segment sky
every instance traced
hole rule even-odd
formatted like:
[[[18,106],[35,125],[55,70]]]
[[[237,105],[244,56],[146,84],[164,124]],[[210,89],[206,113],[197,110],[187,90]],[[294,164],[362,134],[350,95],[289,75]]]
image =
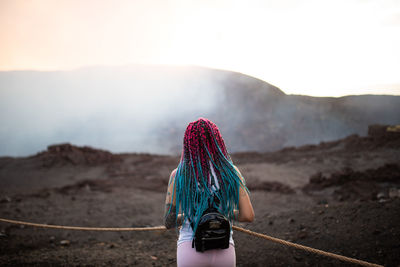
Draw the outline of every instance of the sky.
[[[92,65],[115,66],[131,64],[194,65],[230,70],[256,77],[277,86],[286,93],[319,96],[340,96],[352,94],[400,94],[400,0],[306,0],[302,1],[290,0],[125,0],[0,0],[0,70],[69,70]]]

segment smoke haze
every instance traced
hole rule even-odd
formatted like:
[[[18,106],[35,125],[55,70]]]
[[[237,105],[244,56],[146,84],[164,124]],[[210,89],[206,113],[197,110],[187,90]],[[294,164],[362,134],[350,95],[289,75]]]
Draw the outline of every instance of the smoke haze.
[[[1,94],[0,119],[2,124],[0,135],[0,155],[23,156],[45,149],[48,144],[64,142],[106,148],[115,152],[133,151],[142,152],[167,153],[167,149],[159,146],[154,135],[157,131],[157,124],[166,122],[173,117],[179,117],[183,120],[192,120],[214,107],[219,100],[218,90],[206,71],[198,71],[194,74],[191,69],[151,67],[100,68],[85,68],[74,71],[54,72],[0,72]]]
[[[180,152],[183,134],[187,123],[201,117],[208,117],[218,125],[231,152],[244,151],[269,151],[291,146],[334,140],[352,134],[366,135],[368,124],[380,123],[387,124],[400,124],[400,96],[352,96],[337,98],[320,98],[285,94],[279,89],[263,81],[239,73],[195,67],[147,66],[125,66],[123,67],[91,67],[68,71],[39,72],[35,71],[22,71],[0,72],[0,119],[1,123],[0,136],[0,155],[17,156],[30,155],[45,149],[50,144],[67,142],[77,145],[86,145],[105,149],[115,152],[141,152],[165,154]]]

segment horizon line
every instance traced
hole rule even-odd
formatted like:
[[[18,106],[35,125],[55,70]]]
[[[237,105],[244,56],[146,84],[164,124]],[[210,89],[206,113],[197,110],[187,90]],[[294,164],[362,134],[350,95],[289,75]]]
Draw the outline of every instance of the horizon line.
[[[113,68],[136,67],[156,67],[189,68],[200,68],[220,71],[224,71],[241,74],[252,78],[257,79],[277,88],[282,91],[285,95],[300,96],[305,96],[323,98],[327,97],[330,98],[338,98],[350,96],[400,96],[400,92],[397,94],[392,94],[382,93],[376,94],[372,93],[358,94],[348,94],[336,96],[328,95],[316,95],[297,93],[287,93],[278,86],[271,83],[261,78],[239,71],[201,65],[191,64],[184,64],[156,63],[129,63],[125,64],[118,64],[112,65],[96,64],[84,65],[75,67],[67,68],[46,68],[32,69],[28,68],[14,69],[0,69],[0,73],[23,72],[40,72],[44,73],[59,72],[72,72],[86,69],[97,68]],[[369,86],[365,89],[370,89],[376,87],[400,87],[400,83],[398,84],[382,84]]]

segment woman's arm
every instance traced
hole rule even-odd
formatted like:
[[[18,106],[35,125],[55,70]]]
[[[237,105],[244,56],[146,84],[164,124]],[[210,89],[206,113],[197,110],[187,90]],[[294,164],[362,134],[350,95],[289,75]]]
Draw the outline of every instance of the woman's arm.
[[[177,219],[176,214],[176,197],[174,193],[174,179],[176,171],[176,169],[171,172],[171,173],[169,181],[168,186],[165,204],[164,220],[164,224],[167,229],[169,229],[177,226],[177,222],[180,226],[181,224],[181,215],[179,214]],[[172,197],[173,193],[174,195],[173,200]]]
[[[237,221],[244,222],[252,222],[254,219],[254,212],[248,193],[241,187],[240,186],[239,193],[239,211],[235,211],[235,218]],[[245,181],[238,168],[235,165],[235,168],[237,171],[241,180],[245,185]]]

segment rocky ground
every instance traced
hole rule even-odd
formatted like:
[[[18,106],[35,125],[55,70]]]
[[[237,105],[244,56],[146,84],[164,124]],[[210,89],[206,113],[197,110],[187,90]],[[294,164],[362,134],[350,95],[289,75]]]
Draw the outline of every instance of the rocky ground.
[[[385,136],[373,135],[368,137],[351,136],[342,140],[267,153],[245,153],[233,154],[232,158],[246,179],[256,215],[254,223],[237,225],[262,233],[319,249],[389,266],[400,266],[400,139],[398,135]],[[162,224],[165,194],[169,174],[177,165],[180,157],[143,154],[112,154],[106,151],[64,144],[50,147],[45,151],[26,158],[0,157],[0,217],[41,223],[80,226],[109,227],[154,226]],[[107,265],[176,266],[176,234],[175,230],[147,232],[91,232],[42,229],[0,223],[0,266],[92,266]],[[290,248],[238,232],[234,232],[238,266],[353,266],[336,260]]]

